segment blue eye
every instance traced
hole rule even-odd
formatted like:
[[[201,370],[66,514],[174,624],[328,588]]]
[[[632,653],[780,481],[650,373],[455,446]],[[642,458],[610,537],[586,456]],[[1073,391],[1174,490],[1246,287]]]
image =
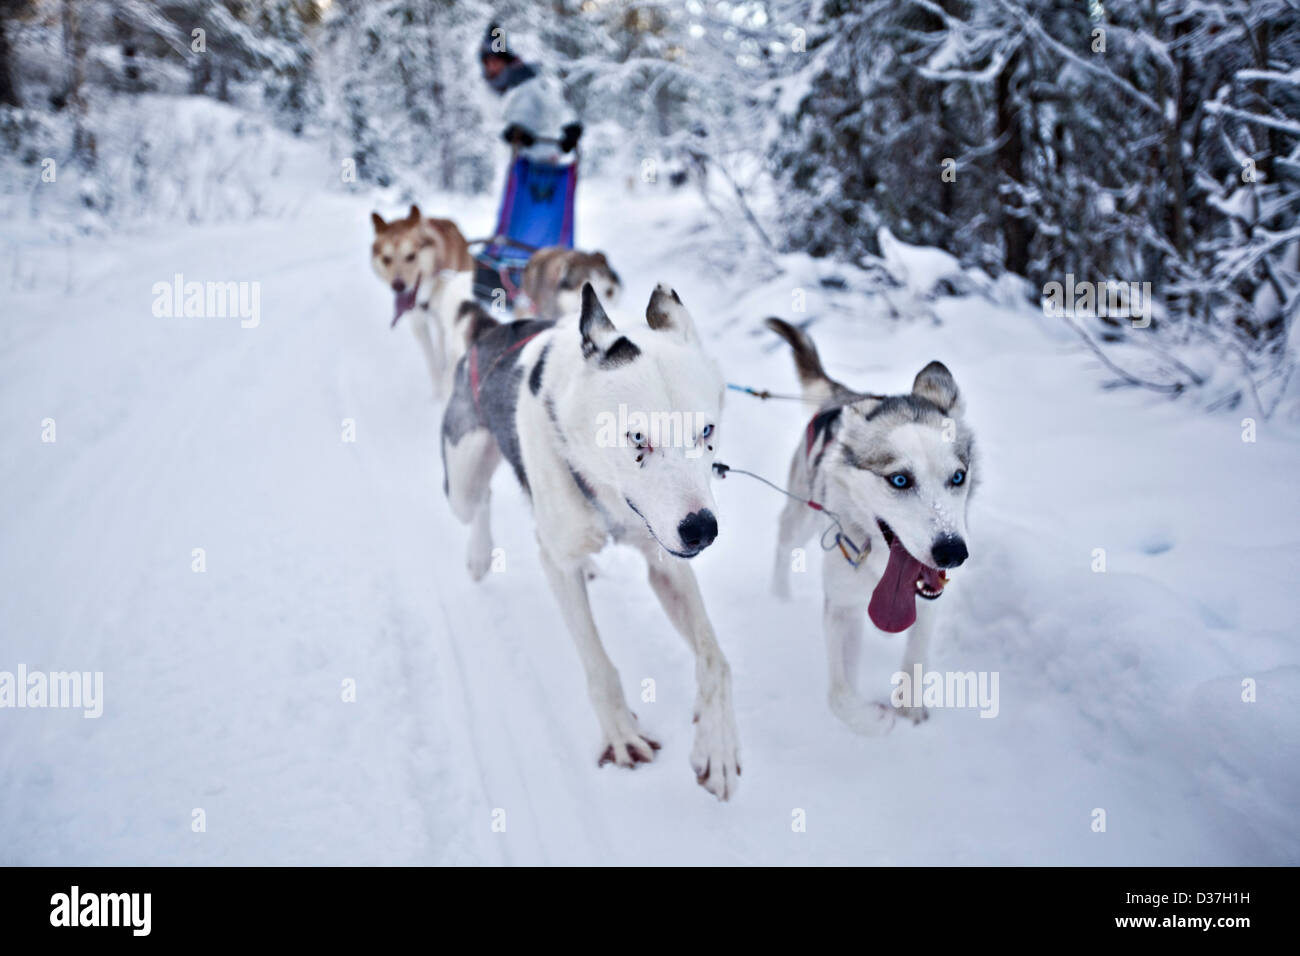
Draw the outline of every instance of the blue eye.
[[[886,479],[890,482],[893,487],[900,489],[904,489],[910,486],[912,482],[910,476],[904,473],[897,473],[890,476]]]
[[[965,476],[964,470],[957,470],[952,476],[951,481],[953,485],[959,485],[963,483]]]
[[[701,437],[705,439],[710,437],[714,430],[714,424],[708,424],[701,430]]]

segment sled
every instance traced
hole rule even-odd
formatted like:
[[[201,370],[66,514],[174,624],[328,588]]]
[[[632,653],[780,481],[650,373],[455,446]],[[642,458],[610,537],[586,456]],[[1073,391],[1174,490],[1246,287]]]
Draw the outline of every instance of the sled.
[[[577,164],[553,165],[535,162],[521,156],[513,161],[507,179],[494,235],[474,257],[477,263],[473,285],[474,296],[486,305],[500,305],[493,301],[497,289],[503,289],[509,306],[513,306],[518,296],[524,268],[533,252],[541,248],[556,246],[572,249],[574,245],[574,201],[577,179]]]

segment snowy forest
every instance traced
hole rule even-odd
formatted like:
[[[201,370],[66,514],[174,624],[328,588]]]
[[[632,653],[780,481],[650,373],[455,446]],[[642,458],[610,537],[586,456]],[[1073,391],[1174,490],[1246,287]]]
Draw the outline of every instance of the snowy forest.
[[[0,0],[0,484],[8,499],[0,514],[0,864],[738,864],[1295,865],[1300,862],[1300,651],[1296,648],[1300,443],[1300,0]],[[496,24],[519,60],[551,80],[582,128],[571,175],[574,241],[622,278],[616,328],[654,335],[666,283],[722,379],[717,456],[735,472],[702,480],[717,505],[707,549],[686,556],[730,671],[744,784],[723,803],[701,793],[692,755],[697,660],[666,618],[641,553],[610,546],[581,568],[595,622],[655,752],[631,774],[603,763],[584,673],[539,553],[538,504],[505,467],[492,480],[491,571],[447,491],[448,398],[431,387],[412,288],[384,273],[384,234],[451,221],[478,255],[511,194],[517,150],[482,53]],[[941,361],[975,441],[967,482],[969,555],[950,577],[903,580],[942,613],[931,651],[936,672],[993,675],[1002,697],[982,713],[953,706],[868,739],[829,705],[822,568],[857,564],[823,513],[778,596],[788,484],[826,424],[772,316],[813,337],[827,375],[868,399],[916,395],[924,370]],[[102,714],[6,707],[5,679],[20,670],[103,674]],[[854,667],[862,695],[888,698],[905,639],[867,626]],[[189,313],[187,283],[234,288],[240,314]],[[894,562],[897,521],[865,522]],[[480,397],[476,350],[452,369]]]
[[[935,247],[991,274],[1024,277],[1027,299],[1066,275],[1153,284],[1156,339],[1166,348],[1204,344],[1236,369],[1267,415],[1277,407],[1290,375],[1300,249],[1300,10],[1291,0],[972,0],[707,2],[335,0],[3,0],[0,27],[0,133],[11,203],[24,202],[21,170],[50,156],[76,175],[82,226],[110,229],[145,214],[204,219],[259,210],[257,194],[215,202],[207,185],[255,194],[266,188],[242,167],[261,139],[245,120],[230,134],[242,140],[220,169],[197,172],[173,153],[190,145],[137,119],[159,97],[187,94],[230,104],[293,135],[325,142],[333,160],[353,159],[357,183],[471,193],[491,190],[496,139],[475,55],[484,24],[496,19],[524,38],[524,53],[553,70],[589,131],[583,159],[594,168],[647,179],[659,171],[700,188],[732,236],[733,258],[798,250],[868,266],[879,262],[881,227],[905,242]],[[1173,391],[1203,385],[1211,373],[1167,355],[1152,386]],[[1103,342],[1134,334],[1112,316],[1101,315],[1086,333]]]

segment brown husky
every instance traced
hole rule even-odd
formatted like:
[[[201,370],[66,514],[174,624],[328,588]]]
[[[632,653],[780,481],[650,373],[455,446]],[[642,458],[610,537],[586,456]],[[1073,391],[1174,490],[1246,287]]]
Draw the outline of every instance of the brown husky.
[[[387,222],[376,212],[371,217],[375,232],[372,248],[372,268],[396,295],[392,326],[408,311],[416,309],[411,325],[428,365],[436,398],[443,398],[449,390],[452,370],[463,352],[462,335],[455,334],[460,302],[472,298],[471,281],[474,262],[463,234],[451,220],[423,217],[417,205],[412,205],[406,217]]]
[[[581,289],[585,283],[590,283],[602,301],[608,304],[615,304],[622,288],[619,278],[609,265],[603,252],[588,253],[557,247],[549,247],[538,250],[531,256],[524,271],[521,287],[530,302],[535,316],[547,320],[556,320],[579,311],[581,306]]]

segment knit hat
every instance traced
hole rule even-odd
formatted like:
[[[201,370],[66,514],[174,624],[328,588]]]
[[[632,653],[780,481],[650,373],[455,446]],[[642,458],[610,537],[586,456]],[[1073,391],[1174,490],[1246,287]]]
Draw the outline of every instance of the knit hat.
[[[490,56],[496,56],[511,62],[517,58],[516,54],[509,47],[504,29],[494,22],[487,27],[479,52],[480,59],[485,59]]]

